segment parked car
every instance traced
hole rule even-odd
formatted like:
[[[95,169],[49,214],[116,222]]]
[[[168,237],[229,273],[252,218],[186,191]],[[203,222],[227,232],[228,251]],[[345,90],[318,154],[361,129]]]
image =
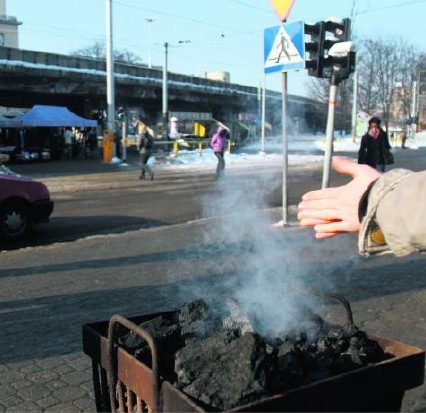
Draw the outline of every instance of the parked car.
[[[22,239],[28,236],[32,231],[36,224],[48,221],[53,210],[54,204],[50,197],[49,191],[45,184],[20,175],[15,173],[5,166],[0,165],[0,239],[9,241]]]

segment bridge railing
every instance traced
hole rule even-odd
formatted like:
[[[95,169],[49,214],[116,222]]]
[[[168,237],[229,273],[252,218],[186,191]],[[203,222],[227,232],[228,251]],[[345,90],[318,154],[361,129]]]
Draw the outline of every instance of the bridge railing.
[[[65,55],[0,46],[0,60],[4,60],[24,62],[49,66],[57,66],[65,68],[93,70],[100,71],[106,71],[106,61],[103,59],[98,59],[87,57]],[[226,88],[230,91],[242,92],[257,95],[257,88],[210,79],[194,76],[185,75],[168,72],[168,79],[176,82],[189,83],[192,85],[211,87]],[[137,77],[146,78],[162,79],[162,67],[153,68],[149,68],[145,65],[116,62],[114,62],[114,73],[124,74]]]

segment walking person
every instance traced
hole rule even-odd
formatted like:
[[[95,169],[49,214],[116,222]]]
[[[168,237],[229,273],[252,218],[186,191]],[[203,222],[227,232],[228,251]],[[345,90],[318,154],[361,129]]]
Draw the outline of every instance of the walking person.
[[[394,163],[387,134],[380,126],[381,120],[376,117],[372,117],[369,121],[369,125],[367,133],[361,138],[360,148],[358,154],[358,163],[368,165],[380,172],[385,172],[385,165]]]
[[[152,154],[153,148],[153,140],[152,136],[148,132],[146,128],[145,130],[140,133],[138,138],[137,147],[140,154],[141,160],[141,173],[139,179],[146,179],[146,174],[149,175],[151,182],[154,178],[154,173],[147,163]]]
[[[215,180],[218,180],[223,173],[225,168],[224,151],[225,153],[227,140],[226,137],[227,133],[227,129],[222,126],[219,126],[216,133],[212,137],[210,144],[218,160],[215,176]]]

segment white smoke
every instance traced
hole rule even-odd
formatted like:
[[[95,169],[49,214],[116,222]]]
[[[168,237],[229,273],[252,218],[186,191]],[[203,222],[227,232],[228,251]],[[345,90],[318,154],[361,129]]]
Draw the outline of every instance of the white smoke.
[[[210,277],[182,287],[187,299],[189,289],[191,298],[202,298],[219,312],[225,311],[227,298],[232,298],[237,302],[243,312],[255,319],[257,332],[270,336],[299,326],[304,320],[306,306],[315,312],[324,302],[317,297],[299,291],[294,286],[302,289],[333,291],[334,278],[337,273],[341,279],[342,261],[336,258],[346,256],[355,257],[356,253],[355,247],[342,238],[326,243],[315,240],[308,232],[299,230],[295,225],[288,228],[274,227],[276,216],[266,203],[272,191],[281,191],[281,181],[275,182],[271,175],[263,173],[238,176],[234,174],[227,176],[225,168],[225,176],[218,181],[211,183],[213,190],[203,199],[204,216],[209,217],[209,224],[203,235],[203,242],[196,247],[201,266],[208,267]],[[352,265],[350,261],[344,260],[345,271],[349,271]],[[188,272],[183,263],[179,270]],[[351,254],[347,253],[349,248],[353,248]]]

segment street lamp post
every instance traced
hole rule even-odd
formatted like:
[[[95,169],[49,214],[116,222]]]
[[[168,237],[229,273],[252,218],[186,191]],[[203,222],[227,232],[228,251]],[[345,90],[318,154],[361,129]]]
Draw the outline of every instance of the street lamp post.
[[[152,66],[152,60],[151,41],[151,24],[154,20],[151,18],[147,18],[145,19],[148,24],[148,66],[151,70]]]
[[[168,44],[167,41],[164,45],[165,52],[164,54],[163,77],[163,82],[162,105],[162,136],[163,140],[167,140],[168,130],[168,78],[167,74],[168,68]]]
[[[107,80],[107,126],[108,132],[113,138],[116,132],[115,111],[115,99],[114,76],[113,47],[113,36],[112,0],[106,0],[106,58]],[[116,152],[115,144],[113,142],[112,157],[115,158]]]

